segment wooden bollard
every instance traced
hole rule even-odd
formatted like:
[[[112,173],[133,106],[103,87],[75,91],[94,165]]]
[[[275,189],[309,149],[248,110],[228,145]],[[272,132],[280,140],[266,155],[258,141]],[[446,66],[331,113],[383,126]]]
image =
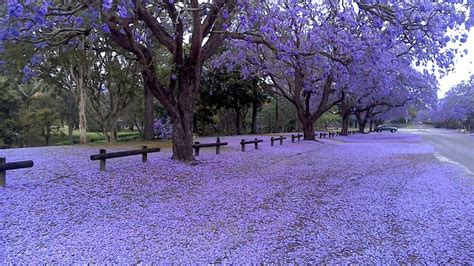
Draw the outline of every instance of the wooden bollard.
[[[106,167],[106,159],[104,158],[102,159],[100,159],[100,171],[105,171]],[[100,149],[99,153],[102,154],[106,154],[106,150],[104,149]]]
[[[291,136],[292,142],[293,144],[295,141],[295,135],[292,134]]]
[[[217,145],[216,148],[216,154],[220,154],[220,145]],[[217,137],[216,143],[220,143],[221,142],[219,137]]]
[[[195,156],[199,156],[199,147],[196,147],[194,148],[195,152]],[[199,142],[195,142],[196,145],[199,145],[201,143]]]
[[[257,143],[258,139],[256,137],[255,140],[256,142],[254,144],[254,148],[257,149],[258,149],[258,141]]]
[[[280,136],[280,145],[283,145],[283,136]]]
[[[33,167],[34,164],[33,161],[20,161],[8,163],[6,163],[6,158],[0,157],[0,187],[5,187],[6,183],[6,171],[11,170],[27,168]]]
[[[241,151],[244,152],[245,150],[245,143],[244,145],[245,140],[243,138],[241,141]]]
[[[0,171],[0,187],[5,187],[6,183],[6,171]],[[4,163],[6,162],[6,158],[0,157],[0,164]]]
[[[147,153],[143,153],[142,156],[142,161],[143,163],[147,162]],[[142,149],[145,150],[147,149],[147,146],[143,145],[145,146],[142,146]]]
[[[274,144],[274,137],[271,137],[271,145],[273,148]]]

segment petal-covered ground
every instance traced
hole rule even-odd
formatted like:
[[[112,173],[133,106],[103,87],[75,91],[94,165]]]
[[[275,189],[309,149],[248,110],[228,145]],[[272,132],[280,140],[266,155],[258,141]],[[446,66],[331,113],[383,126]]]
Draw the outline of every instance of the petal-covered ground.
[[[223,137],[230,144],[217,156],[212,148],[202,150],[196,166],[172,162],[170,150],[148,155],[150,162],[143,164],[139,156],[108,160],[106,172],[98,172],[98,162],[89,161],[89,155],[97,152],[98,147],[57,147],[5,150],[0,153],[10,161],[34,159],[34,168],[7,172],[7,188],[0,189],[0,262],[20,264],[32,262],[57,263],[150,263],[154,262],[195,263],[291,263],[295,262],[334,263],[364,262],[369,263],[474,263],[474,178],[466,175],[457,167],[436,161],[431,147],[423,143],[417,135],[388,133],[340,137],[320,142],[303,141],[293,144],[287,140],[283,146],[270,147],[267,135],[259,150],[247,146],[247,152],[241,152],[238,143],[242,137]]]

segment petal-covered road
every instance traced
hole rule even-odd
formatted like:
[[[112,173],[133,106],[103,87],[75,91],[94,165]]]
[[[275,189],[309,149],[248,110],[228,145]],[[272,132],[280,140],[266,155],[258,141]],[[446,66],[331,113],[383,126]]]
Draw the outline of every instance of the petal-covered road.
[[[376,263],[474,263],[474,180],[452,165],[438,162],[433,155],[433,149],[422,142],[419,136],[408,134],[370,134],[324,140],[320,143],[304,141],[271,147],[267,141],[257,150],[250,149],[242,154],[238,143],[242,137],[221,138],[231,144],[218,156],[211,150],[202,150],[197,165],[186,165],[170,161],[170,151],[149,155],[149,163],[143,164],[138,156],[107,161],[107,172],[98,172],[98,163],[89,161],[89,155],[96,152],[98,148],[82,147],[54,147],[1,151],[10,161],[34,158],[35,168],[8,172],[7,187],[0,190],[1,243],[0,258],[4,263],[42,262],[47,263],[139,263],[164,262],[187,263],[236,263],[255,262],[278,263],[304,262],[325,263],[369,262]]]

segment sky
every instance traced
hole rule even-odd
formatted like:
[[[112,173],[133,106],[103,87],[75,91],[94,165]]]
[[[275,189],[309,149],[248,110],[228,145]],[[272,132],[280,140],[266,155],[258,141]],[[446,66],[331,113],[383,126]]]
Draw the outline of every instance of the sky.
[[[459,51],[463,51],[464,49],[468,49],[468,54],[461,57],[460,53],[456,57],[454,66],[454,70],[450,72],[446,75],[442,77],[438,77],[439,85],[438,97],[442,98],[449,89],[455,86],[461,82],[461,81],[466,80],[474,73],[474,32],[470,31],[467,42],[459,46]]]

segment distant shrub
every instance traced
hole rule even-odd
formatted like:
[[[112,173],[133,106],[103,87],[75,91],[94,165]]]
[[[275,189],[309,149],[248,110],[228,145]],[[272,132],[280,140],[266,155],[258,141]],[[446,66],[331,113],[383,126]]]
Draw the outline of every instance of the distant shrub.
[[[161,118],[156,118],[154,121],[154,129],[155,137],[161,139],[170,139],[172,138],[173,130],[173,126],[169,117],[163,117]]]

